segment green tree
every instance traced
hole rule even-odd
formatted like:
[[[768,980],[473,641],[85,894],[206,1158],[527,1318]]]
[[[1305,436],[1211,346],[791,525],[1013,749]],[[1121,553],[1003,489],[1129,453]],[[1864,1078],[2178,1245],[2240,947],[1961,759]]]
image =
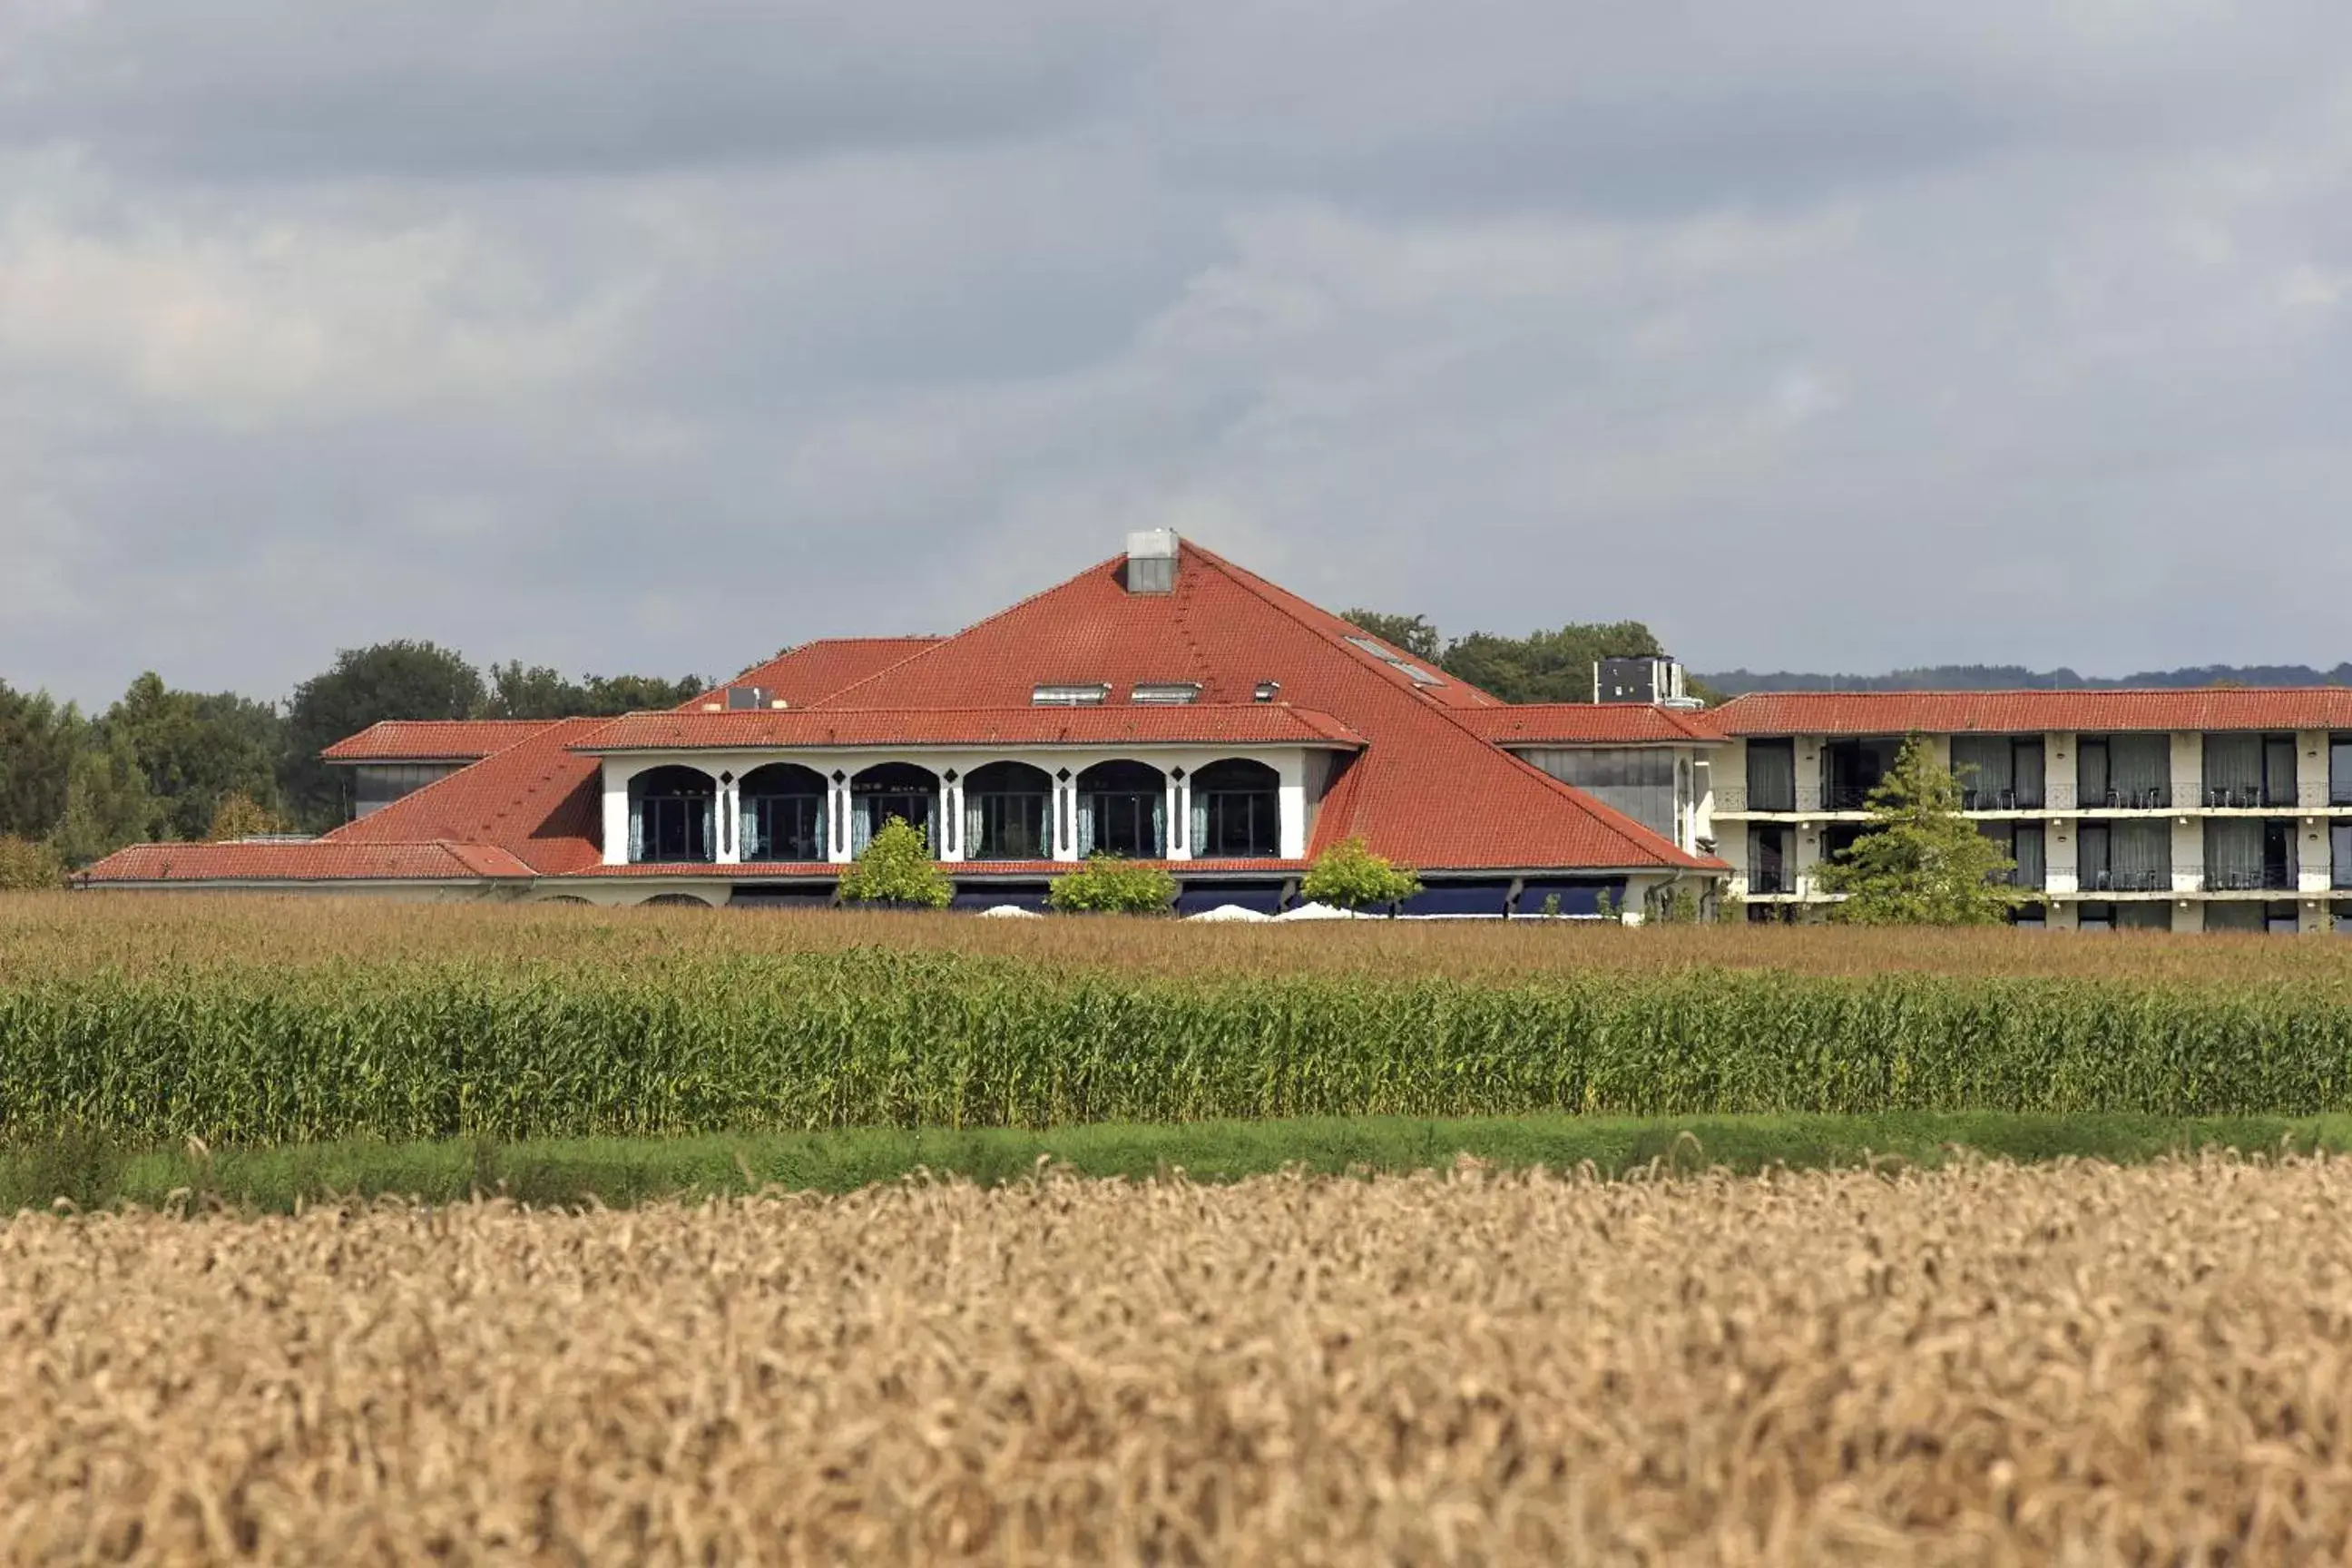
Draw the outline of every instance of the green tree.
[[[340,652],[332,668],[297,687],[287,717],[278,775],[285,805],[306,826],[331,826],[341,815],[341,779],[318,758],[323,748],[387,719],[452,720],[479,716],[488,695],[480,673],[459,654],[427,642],[400,640]]]
[[[551,667],[525,667],[518,660],[491,668],[483,717],[514,719],[551,719],[605,715],[672,709],[710,688],[701,678],[690,676],[676,680],[646,676],[587,676],[582,682],[570,679]]]
[[[89,864],[128,845],[156,840],[170,835],[170,813],[152,792],[128,733],[119,730],[103,734],[100,743],[81,751],[73,760],[63,817],[55,837],[55,846],[69,865],[79,868]]]
[[[53,845],[12,835],[0,835],[0,891],[28,891],[62,889],[67,884],[67,868]]]
[[[1319,856],[1300,882],[1300,895],[1306,900],[1355,910],[1392,907],[1420,890],[1422,885],[1415,872],[1370,851],[1363,839],[1355,837],[1332,845]]]
[[[1507,702],[1589,702],[1594,700],[1593,667],[1601,658],[1613,655],[1662,656],[1664,650],[1646,626],[1634,620],[1610,624],[1571,624],[1517,639],[1477,631],[1449,644],[1440,663],[1444,671]]]
[[[146,778],[150,793],[163,805],[173,835],[191,841],[204,838],[224,798],[240,794],[267,809],[277,802],[274,767],[280,746],[281,722],[273,707],[229,693],[204,694],[170,689],[155,672],[141,675],[100,722],[107,732],[126,734]]]
[[[1914,735],[1903,746],[1895,764],[1867,800],[1872,826],[1822,868],[1817,879],[1822,890],[1847,895],[1832,911],[1832,920],[1861,924],[1979,925],[2000,923],[2021,895],[1997,879],[2014,866],[1997,843],[1979,831],[1962,814],[1961,783],[1936,757],[1928,743]]]
[[[1345,611],[1341,617],[1364,631],[1416,658],[1434,662],[1441,659],[1443,652],[1439,629],[1423,616],[1391,614],[1358,608]]]
[[[932,860],[924,831],[895,816],[876,832],[860,857],[841,875],[838,896],[842,902],[943,910],[952,900],[952,883],[945,872]]]
[[[584,685],[591,706],[589,713],[599,716],[672,709],[711,689],[718,684],[693,674],[673,680],[656,677],[628,675],[606,677],[591,674],[586,677]]]
[[[1048,888],[1047,903],[1056,912],[1164,913],[1175,901],[1178,888],[1172,874],[1160,867],[1136,864],[1120,857],[1097,850],[1077,868],[1055,879]]]
[[[85,742],[87,725],[71,704],[60,705],[44,692],[18,693],[0,680],[0,832],[28,839],[43,839],[55,831],[63,816],[73,760]]]

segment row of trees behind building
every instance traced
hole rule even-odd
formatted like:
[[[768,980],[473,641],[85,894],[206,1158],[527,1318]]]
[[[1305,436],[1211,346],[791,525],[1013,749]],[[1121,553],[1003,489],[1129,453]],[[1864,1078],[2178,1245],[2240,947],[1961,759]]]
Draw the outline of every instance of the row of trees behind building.
[[[552,668],[512,662],[478,668],[460,654],[428,642],[402,640],[346,651],[282,702],[174,689],[155,672],[143,674],[104,712],[88,714],[41,691],[20,691],[0,679],[0,838],[38,847],[43,859],[79,868],[132,842],[236,838],[269,831],[322,832],[347,816],[347,776],[318,760],[320,750],[383,719],[551,719],[670,708],[714,684],[698,677],[566,676]],[[1514,638],[1478,631],[1447,642],[1425,617],[1352,610],[1349,620],[1508,701],[1591,700],[1592,662],[1604,654],[1660,653],[1658,641],[1641,622],[1570,626]]]
[[[574,680],[550,668],[510,663],[480,670],[458,653],[427,642],[396,641],[345,651],[280,705],[232,693],[201,693],[171,688],[156,672],[144,673],[103,713],[88,714],[41,691],[23,692],[0,680],[0,837],[36,847],[68,866],[82,866],[132,842],[240,837],[268,831],[320,831],[343,819],[347,780],[317,758],[322,749],[383,719],[551,718],[608,714],[673,706],[708,687],[699,677],[591,676]]]

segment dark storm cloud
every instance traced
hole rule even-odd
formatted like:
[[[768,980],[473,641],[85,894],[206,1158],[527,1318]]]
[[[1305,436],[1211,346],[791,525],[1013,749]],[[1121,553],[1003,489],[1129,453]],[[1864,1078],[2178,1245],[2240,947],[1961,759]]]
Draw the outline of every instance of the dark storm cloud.
[[[1643,616],[1696,664],[1860,668],[1976,658],[2111,670],[2222,659],[2340,659],[2352,323],[2352,11],[2310,0],[1995,0],[1973,7],[1817,0],[1773,5],[1216,4],[1149,12],[1055,0],[837,7],[425,0],[398,6],[14,0],[0,28],[0,678],[103,701],[150,664],[184,683],[278,695],[343,646],[401,634],[590,669],[725,670],[812,634],[946,628],[1112,552],[1128,528],[1174,525],[1323,600],[1426,611],[1454,630]]]
[[[102,7],[28,0],[13,36],[15,65],[0,64],[0,138],[26,143],[63,139],[151,174],[215,178],[492,177],[724,166],[842,149],[954,144],[1019,133],[1062,121],[1089,96],[1116,85],[1106,30],[1086,7],[1034,0],[1000,14],[992,7],[742,4],[740,0],[680,0],[654,6],[607,0],[417,0],[393,5],[320,5],[299,0],[226,0],[197,7],[150,3]]]

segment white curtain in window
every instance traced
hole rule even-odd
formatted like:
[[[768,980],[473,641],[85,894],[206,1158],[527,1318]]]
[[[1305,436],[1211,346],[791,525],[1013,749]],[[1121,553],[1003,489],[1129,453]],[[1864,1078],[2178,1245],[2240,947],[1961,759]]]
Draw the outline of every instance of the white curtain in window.
[[[1076,855],[1083,859],[1093,852],[1096,840],[1095,832],[1096,825],[1092,796],[1079,795],[1076,799]]]
[[[1167,852],[1166,833],[1166,801],[1164,794],[1153,798],[1151,812],[1151,845],[1150,853],[1152,858],[1164,858]]]
[[[2129,801],[2168,788],[2170,779],[2170,737],[2161,734],[2113,735],[2109,742],[2110,787]]]
[[[1751,747],[1748,752],[1748,777],[1751,809],[1793,808],[1794,796],[1794,766],[1792,750],[1783,747]]]
[[[2110,862],[2117,887],[2144,889],[2168,887],[2170,871],[2170,825],[2161,822],[2127,821],[2116,824],[2110,831]]]
[[[2042,743],[2034,742],[2028,744],[2014,744],[2011,749],[2013,787],[2020,804],[2037,805],[2045,802],[2045,757]]]
[[[2016,862],[2018,885],[2027,887],[2042,887],[2045,881],[2046,863],[2044,835],[2040,829],[2021,827],[2015,832],[2011,847],[2011,858]]]
[[[984,823],[983,809],[980,797],[966,795],[963,814],[963,838],[962,852],[967,858],[978,858],[983,851],[984,846]]]
[[[642,801],[632,801],[629,813],[629,834],[628,858],[631,863],[642,863],[646,855],[644,809]]]
[[[1952,742],[1952,771],[1958,781],[1980,809],[1999,802],[2004,793],[2013,788],[2011,743],[2007,736],[1956,736]]]
[[[2204,785],[2209,792],[2227,791],[2251,804],[2259,801],[2263,777],[2262,741],[2258,735],[2210,734],[2204,739]]]
[[[2222,889],[2260,887],[2263,865],[2263,826],[2257,819],[2209,821],[2206,826],[2206,868],[2210,886]]]
[[[851,851],[853,858],[861,856],[871,840],[872,831],[871,811],[865,802],[853,797],[851,805],[852,818]]]
[[[1190,797],[1189,826],[1187,842],[1192,854],[1197,857],[1211,853],[1209,845],[1208,804],[1205,796],[1194,793]]]

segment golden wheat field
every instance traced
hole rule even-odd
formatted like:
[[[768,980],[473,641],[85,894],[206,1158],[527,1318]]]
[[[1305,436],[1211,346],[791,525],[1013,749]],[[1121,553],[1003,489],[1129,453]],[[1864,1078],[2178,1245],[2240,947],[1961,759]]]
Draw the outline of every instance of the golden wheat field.
[[[0,1558],[9,1562],[1017,1563],[2243,1563],[2342,1561],[2352,1534],[2352,1161],[2052,1166],[1602,1183],[1540,1174],[1123,1184],[1054,1177],[995,1189],[913,1182],[834,1199],[775,1197],[625,1212],[530,1212],[505,1205],[316,1210],[290,1218],[22,1215],[0,1232]]]

